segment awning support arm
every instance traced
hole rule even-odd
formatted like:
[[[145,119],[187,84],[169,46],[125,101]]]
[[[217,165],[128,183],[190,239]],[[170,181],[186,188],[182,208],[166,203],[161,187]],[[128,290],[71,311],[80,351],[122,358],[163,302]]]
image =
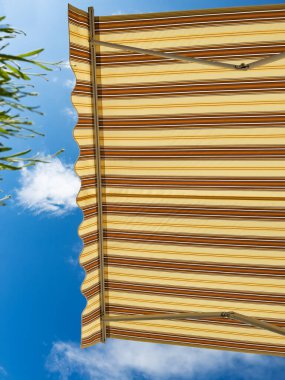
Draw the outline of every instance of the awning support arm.
[[[199,313],[195,312],[187,312],[183,313],[169,313],[165,314],[161,313],[147,314],[122,315],[114,316],[103,316],[103,320],[106,322],[137,321],[150,320],[173,320],[190,318],[193,319],[218,318],[224,318],[228,319],[237,320],[253,326],[261,328],[285,336],[285,329],[279,327],[275,325],[270,323],[264,322],[254,317],[250,317],[239,313],[233,312],[203,312]]]
[[[153,55],[151,56],[156,56],[168,59],[195,63],[199,63],[204,65],[213,66],[230,69],[237,69],[241,70],[247,69],[244,65],[237,66],[233,64],[226,63],[215,61],[208,60],[200,58],[189,57],[185,57],[180,55],[170,53],[166,53],[154,50],[144,49],[131,46],[124,45],[106,42],[95,40],[93,40],[93,44],[108,47],[121,50],[125,50],[142,54]]]
[[[285,52],[276,54],[270,56],[256,61],[248,64],[242,63],[238,65],[231,64],[222,62],[204,59],[203,58],[187,57],[171,53],[167,53],[154,50],[146,49],[130,46],[119,44],[101,41],[95,40],[94,39],[90,42],[96,45],[108,47],[116,49],[123,50],[160,57],[173,60],[177,60],[186,62],[199,63],[205,65],[238,70],[248,70],[252,68],[258,67],[268,63],[270,63],[285,57]]]
[[[259,67],[261,66],[270,63],[274,62],[281,59],[285,57],[285,52],[281,52],[283,53],[279,53],[272,55],[271,55],[268,57],[266,57],[251,63],[248,65],[250,69],[251,68]]]

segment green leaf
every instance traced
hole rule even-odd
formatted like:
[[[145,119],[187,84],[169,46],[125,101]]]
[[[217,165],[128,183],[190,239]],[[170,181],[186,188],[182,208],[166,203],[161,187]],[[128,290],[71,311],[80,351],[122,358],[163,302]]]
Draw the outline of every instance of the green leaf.
[[[2,198],[0,198],[0,206],[5,206],[6,205],[5,201],[11,198],[11,195],[7,195]]]
[[[20,54],[19,57],[28,57],[32,56],[37,55],[44,51],[43,47],[42,49],[38,49],[24,54]]]
[[[14,170],[12,171],[19,170],[21,169],[21,167],[16,167],[11,165],[5,164],[0,162],[0,170],[5,170],[3,169],[10,170]]]
[[[60,149],[60,150],[53,154],[51,157],[54,158],[58,156],[66,150],[64,149]]]
[[[6,147],[1,147],[0,145],[0,152],[4,152],[12,150],[12,148]]]
[[[39,61],[35,58],[44,51],[42,48],[21,54],[9,54],[9,43],[5,43],[5,39],[10,38],[15,38],[19,34],[25,34],[4,23],[5,17],[0,17],[0,42],[2,42],[0,48],[0,137],[4,142],[11,140],[22,138],[33,138],[38,135],[45,136],[32,127],[33,123],[29,117],[22,117],[22,115],[26,116],[28,112],[42,114],[37,106],[25,101],[25,99],[29,100],[38,95],[33,89],[34,87],[31,83],[33,78],[39,76],[47,81],[45,71],[51,71],[60,64],[54,63],[48,63]],[[0,170],[8,170],[17,171],[27,167],[35,165],[40,162],[45,163],[50,161],[42,159],[37,155],[32,157],[28,156],[32,149],[26,149],[22,151],[13,153],[12,148],[0,142],[0,159]],[[9,199],[9,195],[0,199],[0,205],[3,205],[5,200]],[[52,158],[57,156],[64,151],[63,149],[53,154]]]
[[[4,157],[0,157],[0,161],[1,160],[9,161],[11,158],[18,157],[25,155],[31,152],[31,149],[30,149],[20,152],[17,153],[9,156]]]

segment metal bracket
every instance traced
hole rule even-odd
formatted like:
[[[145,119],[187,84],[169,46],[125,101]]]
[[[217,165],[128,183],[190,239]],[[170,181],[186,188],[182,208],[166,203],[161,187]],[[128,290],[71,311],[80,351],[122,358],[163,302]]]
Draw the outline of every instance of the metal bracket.
[[[245,71],[249,69],[250,68],[250,64],[241,63],[240,65],[236,65],[235,68],[238,70],[243,70]]]

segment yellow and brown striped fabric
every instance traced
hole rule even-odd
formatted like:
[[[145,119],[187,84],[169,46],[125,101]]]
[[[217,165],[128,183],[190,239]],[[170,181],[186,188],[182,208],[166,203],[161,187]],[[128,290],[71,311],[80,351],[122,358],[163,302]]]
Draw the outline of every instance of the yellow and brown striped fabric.
[[[247,71],[241,71],[168,60],[162,58],[101,47],[97,47],[97,74],[103,193],[104,261],[106,311],[109,315],[163,312],[189,312],[234,311],[285,327],[285,171],[285,59]],[[285,50],[285,4],[278,5],[148,14],[95,17],[96,39],[103,41],[238,64],[245,63]],[[84,246],[80,261],[87,274],[81,289],[88,302],[82,316],[82,347],[101,341],[100,300],[95,156],[90,66],[89,25],[87,12],[69,6],[70,59],[77,81],[72,100],[79,117],[74,136],[80,147],[80,156],[75,168],[82,182],[78,203],[85,215],[79,230]],[[285,355],[285,337],[238,322],[217,319],[112,322],[107,324],[107,336],[111,337],[279,355]]]

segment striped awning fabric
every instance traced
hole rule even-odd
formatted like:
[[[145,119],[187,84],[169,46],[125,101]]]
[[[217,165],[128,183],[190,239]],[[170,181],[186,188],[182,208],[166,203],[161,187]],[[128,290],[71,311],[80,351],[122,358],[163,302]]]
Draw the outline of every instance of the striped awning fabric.
[[[285,4],[265,6],[96,17],[90,21],[90,13],[69,6],[70,60],[77,81],[71,98],[78,113],[78,122],[73,134],[81,151],[75,168],[81,179],[81,189],[77,199],[85,217],[78,231],[85,245],[79,262],[87,273],[81,289],[88,302],[82,316],[82,347],[90,346],[108,337],[279,355],[285,355],[285,337],[238,321],[221,318],[103,322],[102,316],[189,312],[216,312],[233,311],[285,328],[285,171],[285,58],[245,71],[177,61],[96,45],[96,67],[92,69],[92,45],[90,30],[95,27],[95,40],[235,64],[249,63],[258,59],[285,51]],[[101,132],[96,136],[95,123]]]

